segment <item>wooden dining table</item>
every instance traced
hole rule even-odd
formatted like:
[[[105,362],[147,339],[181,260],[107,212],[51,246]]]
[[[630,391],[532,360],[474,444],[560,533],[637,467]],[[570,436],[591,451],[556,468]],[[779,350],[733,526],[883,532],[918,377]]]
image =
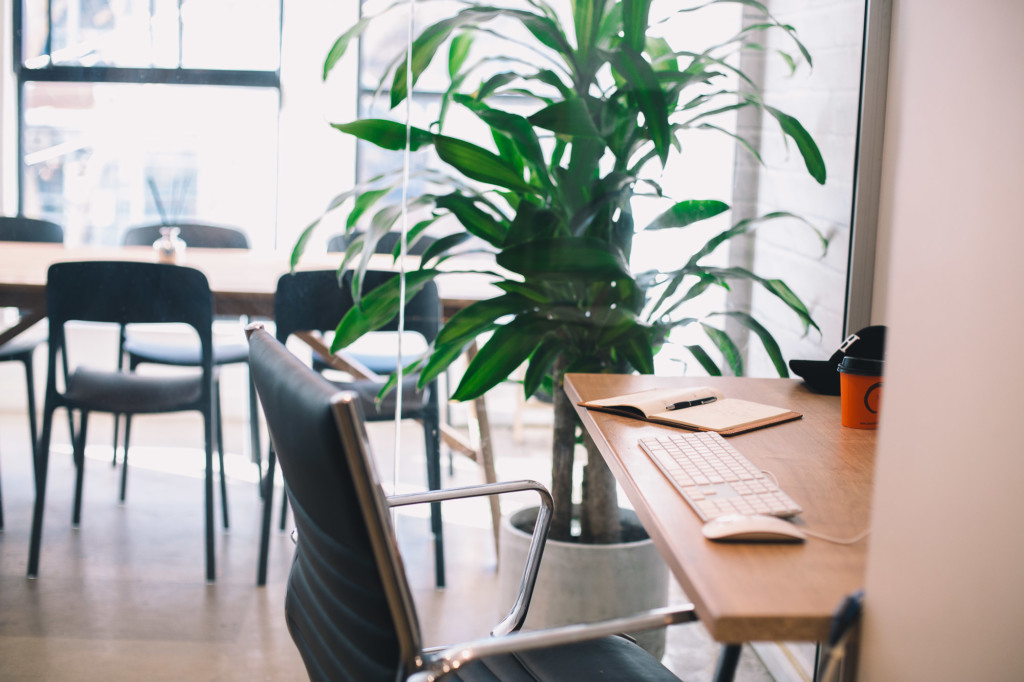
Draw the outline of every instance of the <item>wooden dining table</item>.
[[[0,308],[11,307],[20,309],[19,320],[0,330],[0,346],[45,318],[46,314],[46,284],[48,267],[54,263],[74,261],[128,261],[155,262],[158,256],[151,246],[67,246],[62,244],[27,242],[1,242],[0,247]],[[216,314],[272,320],[274,316],[274,299],[278,278],[292,270],[289,252],[188,247],[180,264],[198,269],[208,278]],[[496,481],[489,425],[485,403],[482,397],[469,404],[470,427],[474,437],[470,438],[442,422],[441,435],[444,443],[453,450],[472,459],[482,467],[486,482]],[[452,273],[438,279],[443,319],[498,290],[481,276]],[[358,363],[346,361],[344,352],[333,357],[323,340],[312,334],[302,334],[302,338],[336,367],[362,378],[374,378],[364,375]],[[341,253],[304,254],[295,270],[335,269],[340,264]],[[372,269],[399,270],[395,259],[385,254],[374,254],[369,262]],[[500,515],[495,502],[492,506],[492,533],[497,544]],[[411,257],[406,262],[409,268],[418,267],[418,259]]]
[[[45,287],[48,267],[56,262],[112,260],[152,262],[156,260],[156,252],[149,246],[89,246],[69,247],[61,244],[4,242],[0,244],[0,307],[16,307],[22,310],[22,323],[0,331],[0,345],[45,317]],[[207,276],[213,296],[216,315],[233,315],[272,319],[274,312],[274,295],[278,278],[290,270],[290,254],[285,252],[233,249],[213,249],[189,247],[181,265],[197,268]],[[445,319],[488,293],[490,285],[481,279],[454,275],[438,281]],[[295,269],[300,270],[332,269],[339,266],[341,254],[305,254]],[[398,266],[389,255],[373,255],[371,268],[393,270]],[[415,257],[409,257],[411,267],[419,264]]]

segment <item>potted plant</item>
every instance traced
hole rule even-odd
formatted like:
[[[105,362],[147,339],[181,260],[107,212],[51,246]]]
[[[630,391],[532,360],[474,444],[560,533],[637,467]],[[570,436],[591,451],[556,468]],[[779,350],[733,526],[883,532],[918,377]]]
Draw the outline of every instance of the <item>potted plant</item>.
[[[553,399],[552,491],[556,506],[552,539],[593,543],[618,543],[622,533],[613,477],[589,442],[578,525],[573,525],[573,464],[581,432],[576,412],[560,388],[564,372],[653,372],[655,355],[674,327],[702,328],[707,341],[686,348],[709,374],[743,373],[737,343],[711,319],[690,314],[690,304],[710,289],[743,279],[763,288],[790,308],[806,331],[814,323],[802,301],[780,280],[762,278],[750,270],[708,264],[708,256],[728,241],[743,236],[765,222],[793,215],[780,212],[737,222],[718,233],[671,270],[634,272],[629,263],[636,226],[631,199],[640,194],[663,198],[667,208],[643,230],[680,230],[730,210],[725,202],[699,197],[675,197],[658,183],[658,174],[670,157],[683,152],[679,141],[689,130],[716,130],[731,136],[756,157],[752,144],[716,124],[717,118],[742,108],[757,108],[777,121],[782,134],[795,144],[811,177],[824,184],[826,170],[817,146],[798,120],[764,103],[755,84],[727,58],[738,50],[757,47],[758,32],[777,31],[790,40],[794,54],[777,53],[792,65],[811,58],[791,27],[776,21],[759,1],[745,0],[741,3],[761,17],[721,44],[705,50],[688,50],[654,34],[651,0],[575,0],[564,20],[545,0],[528,0],[505,6],[466,2],[454,14],[419,29],[408,56],[403,46],[380,82],[396,108],[431,62],[447,57],[448,87],[441,100],[437,122],[424,128],[377,117],[333,125],[340,131],[387,149],[435,156],[443,169],[420,172],[416,179],[425,190],[407,199],[411,210],[427,208],[428,214],[407,232],[409,244],[440,219],[457,225],[424,252],[419,269],[406,273],[405,296],[411,296],[426,281],[454,270],[463,254],[491,254],[498,268],[479,270],[491,274],[502,293],[468,307],[448,320],[419,371],[424,384],[446,369],[474,340],[490,335],[465,370],[452,398],[469,401],[508,379],[525,362],[525,395],[547,390]],[[342,267],[363,268],[377,240],[394,226],[399,212],[388,198],[400,175],[386,173],[336,198],[330,210],[350,206],[349,228],[369,219],[342,258]],[[392,317],[398,309],[401,286],[397,279],[369,293],[339,324],[333,347],[338,350]],[[717,312],[717,320],[733,319],[760,341],[781,376],[787,376],[785,361],[771,333],[747,312]],[[462,107],[484,124],[491,140],[474,143],[445,126],[451,107]],[[339,38],[324,64],[325,78],[352,42],[380,16],[364,18]],[[292,258],[298,260],[315,222],[298,241]],[[509,101],[522,102],[523,115],[501,105]],[[505,41],[514,48],[509,55],[494,51]],[[486,38],[489,50],[477,56],[479,38]]]

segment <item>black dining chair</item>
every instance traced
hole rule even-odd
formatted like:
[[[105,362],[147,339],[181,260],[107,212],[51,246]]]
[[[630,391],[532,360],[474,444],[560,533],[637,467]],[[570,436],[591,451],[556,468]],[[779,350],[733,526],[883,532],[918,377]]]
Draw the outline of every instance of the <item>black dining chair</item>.
[[[696,619],[692,605],[655,610],[611,621],[524,632],[520,630],[527,614],[550,522],[551,496],[541,484],[527,480],[386,497],[371,455],[361,412],[363,400],[354,392],[342,391],[306,366],[259,325],[249,325],[250,365],[274,448],[281,465],[296,524],[296,547],[285,596],[286,622],[311,680],[359,680],[363,682],[403,680],[524,680],[539,681],[614,680],[675,681],[679,679],[640,646],[616,633],[656,628]],[[389,512],[392,507],[521,491],[535,491],[542,502],[518,594],[507,615],[493,628],[491,637],[425,650],[421,636],[421,627]]]
[[[49,363],[41,433],[35,459],[36,494],[29,553],[28,576],[38,576],[53,415],[57,407],[79,412],[79,425],[72,442],[76,476],[72,521],[76,527],[80,524],[85,465],[84,453],[90,412],[132,415],[192,411],[202,414],[205,439],[205,528],[207,581],[215,580],[215,561],[213,539],[214,504],[213,467],[213,444],[216,413],[212,332],[213,299],[206,277],[196,269],[167,264],[115,261],[59,262],[48,269],[46,296],[50,339],[48,354]],[[67,343],[66,324],[77,321],[119,324],[187,324],[198,337],[200,371],[167,376],[94,369],[85,365],[75,367],[60,391],[57,381],[58,353],[66,354]]]
[[[31,333],[26,331],[0,346],[0,362],[20,362],[23,366],[26,382],[26,402],[29,420],[30,442],[33,453],[36,448],[38,436],[34,380],[34,355],[37,348],[46,341],[45,336]],[[0,216],[0,242],[22,242],[63,243],[63,229],[55,223],[49,221],[18,216]],[[2,496],[0,496],[0,530],[4,527]]]
[[[275,295],[275,322],[277,338],[284,344],[292,334],[309,331],[320,333],[331,331],[354,304],[352,292],[352,271],[347,271],[340,282],[335,270],[301,271],[284,275],[279,279]],[[433,381],[420,391],[416,385],[419,376],[412,374],[403,377],[401,419],[418,419],[423,426],[428,488],[434,491],[440,487],[440,413],[437,380]],[[435,339],[440,329],[441,307],[436,285],[430,281],[404,305],[404,334],[418,334],[429,344]],[[335,382],[335,386],[355,392],[362,401],[366,421],[382,421],[395,419],[397,406],[397,389],[392,391],[382,400],[377,400],[383,383],[372,378]],[[264,514],[257,584],[265,584],[274,468],[274,451],[271,447],[265,479]],[[435,582],[440,588],[445,582],[442,519],[440,505],[431,505],[431,528],[434,538],[435,560]],[[370,291],[398,273],[372,270],[365,272],[362,291]],[[397,316],[380,329],[387,331],[397,331],[398,323]]]
[[[122,352],[119,356],[119,369],[126,357],[129,369],[133,372],[141,364],[146,363],[184,367],[197,367],[199,362],[199,349],[195,343],[183,344],[179,342],[155,339],[151,336],[136,334],[122,328]],[[178,223],[179,236],[187,245],[201,248],[250,249],[249,240],[245,233],[235,228],[197,223]],[[247,347],[240,332],[237,340],[214,340],[214,365],[218,367],[227,365],[246,364],[248,356]],[[261,451],[257,399],[251,381],[247,381],[249,388],[249,435],[251,452],[262,478]],[[160,231],[166,225],[146,225],[129,229],[122,238],[123,245],[150,245],[160,238]],[[123,467],[127,468],[130,427],[130,419],[125,418]],[[115,415],[113,461],[115,465],[118,439],[118,415]],[[223,441],[219,420],[217,438],[219,455],[223,461]],[[215,387],[215,398],[218,402],[218,415],[220,411],[219,382]],[[228,528],[228,520],[225,515],[224,526]]]

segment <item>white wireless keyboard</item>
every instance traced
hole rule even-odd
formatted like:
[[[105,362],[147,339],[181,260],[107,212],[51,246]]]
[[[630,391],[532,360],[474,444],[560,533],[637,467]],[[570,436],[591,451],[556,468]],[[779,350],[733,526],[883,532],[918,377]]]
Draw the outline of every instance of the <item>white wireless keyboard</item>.
[[[717,432],[681,432],[640,439],[639,444],[675,486],[701,519],[705,521],[727,514],[764,514],[782,517],[794,516],[802,511],[801,507],[779,488],[773,479],[751,463]]]

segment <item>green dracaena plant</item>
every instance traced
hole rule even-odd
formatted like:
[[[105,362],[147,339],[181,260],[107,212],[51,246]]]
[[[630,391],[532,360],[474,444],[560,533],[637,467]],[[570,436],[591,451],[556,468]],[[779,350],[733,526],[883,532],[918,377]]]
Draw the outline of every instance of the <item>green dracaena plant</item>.
[[[488,253],[498,267],[473,270],[490,275],[501,293],[470,305],[447,321],[427,357],[415,367],[424,385],[454,362],[472,341],[489,336],[468,366],[452,398],[470,400],[507,380],[525,363],[524,393],[550,390],[555,403],[552,487],[557,507],[552,537],[568,539],[570,532],[573,460],[579,421],[560,388],[564,372],[654,371],[654,357],[673,328],[693,326],[703,331],[706,342],[685,347],[709,374],[744,373],[739,345],[713,321],[733,319],[761,343],[779,374],[787,377],[785,361],[772,333],[747,312],[731,310],[695,318],[689,304],[710,289],[747,280],[782,301],[806,329],[816,326],[802,300],[781,280],[764,278],[747,269],[708,264],[711,253],[767,221],[797,217],[783,211],[739,221],[682,258],[675,270],[634,272],[629,264],[636,227],[631,199],[642,193],[664,198],[670,206],[642,230],[681,230],[730,210],[726,203],[713,199],[668,197],[656,180],[670,156],[682,154],[681,140],[691,130],[714,130],[730,136],[760,161],[754,146],[715,120],[743,108],[757,108],[777,122],[783,135],[797,147],[809,175],[823,185],[827,171],[816,144],[798,120],[761,100],[756,84],[728,58],[740,49],[761,49],[755,38],[768,30],[784,34],[794,53],[776,52],[791,66],[811,59],[792,27],[778,22],[759,1],[735,0],[761,16],[727,41],[700,51],[688,50],[652,34],[652,0],[571,0],[566,21],[544,0],[527,0],[506,6],[466,2],[454,14],[420,29],[408,53],[403,47],[382,78],[380,92],[389,92],[393,109],[409,96],[408,73],[414,84],[432,61],[448,56],[448,82],[436,122],[426,129],[376,117],[334,125],[338,130],[385,149],[435,156],[443,170],[424,171],[415,178],[425,190],[407,200],[409,210],[427,214],[406,233],[410,244],[442,217],[458,227],[425,250],[419,268],[406,274],[405,293],[410,298],[426,281],[452,271],[460,255]],[[327,211],[349,207],[347,226],[354,234],[340,267],[364,271],[377,240],[396,225],[401,208],[389,199],[401,177],[386,173],[338,196]],[[585,541],[613,542],[619,539],[614,484],[599,457],[591,457],[585,475],[582,528]],[[398,310],[401,289],[397,278],[371,292],[338,324],[335,351],[391,319]],[[465,139],[444,126],[451,107],[462,107],[484,124],[492,139],[485,146]],[[324,63],[325,79],[352,41],[399,2],[378,15],[364,18],[338,39]],[[315,223],[302,234],[292,255],[298,261]],[[475,59],[474,40],[486,37],[489,52]],[[531,113],[523,115],[501,107],[512,98]],[[508,55],[494,51],[504,40],[515,47]]]

